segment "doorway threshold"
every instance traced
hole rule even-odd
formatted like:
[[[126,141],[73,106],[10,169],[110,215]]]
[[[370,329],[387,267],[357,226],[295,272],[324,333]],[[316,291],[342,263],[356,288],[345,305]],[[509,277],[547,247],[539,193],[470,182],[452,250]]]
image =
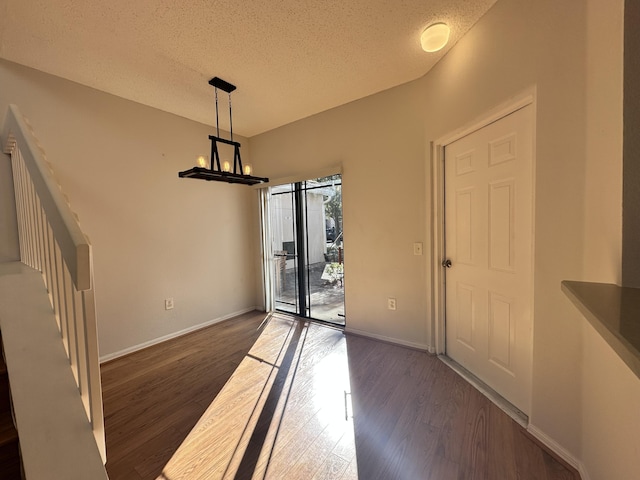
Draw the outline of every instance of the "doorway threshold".
[[[521,426],[526,429],[529,423],[529,419],[527,415],[503,397],[481,380],[472,373],[446,355],[438,355],[439,359],[457,373],[486,397],[505,413]]]
[[[317,324],[323,326],[331,328],[338,330],[343,331],[345,330],[346,322],[343,324],[315,318],[302,316],[291,312],[276,309],[273,314],[283,317],[289,318],[305,322],[306,321],[312,322]]]

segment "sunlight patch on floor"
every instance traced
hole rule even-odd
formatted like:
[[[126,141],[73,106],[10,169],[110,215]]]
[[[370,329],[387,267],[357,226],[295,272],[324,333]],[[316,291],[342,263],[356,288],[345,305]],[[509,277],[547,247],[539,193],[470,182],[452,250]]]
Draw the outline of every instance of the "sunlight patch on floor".
[[[159,480],[306,478],[323,477],[328,474],[343,478],[357,478],[353,424],[351,414],[349,376],[345,342],[341,332],[294,320],[274,316],[251,350],[165,467]],[[321,340],[307,341],[309,328],[322,328],[328,332]]]

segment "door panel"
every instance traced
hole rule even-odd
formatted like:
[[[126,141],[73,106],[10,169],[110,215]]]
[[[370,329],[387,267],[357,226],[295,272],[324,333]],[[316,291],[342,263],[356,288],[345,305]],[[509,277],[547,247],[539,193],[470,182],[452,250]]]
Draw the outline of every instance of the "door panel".
[[[461,283],[456,283],[457,291],[456,293],[458,312],[457,318],[458,322],[456,330],[456,340],[463,345],[475,352],[474,343],[475,338],[474,333],[476,305],[476,298],[474,286],[465,285]]]
[[[513,317],[512,299],[505,297],[494,292],[489,292],[489,342],[488,357],[491,362],[513,375],[512,354],[512,349],[515,342],[514,336],[515,332]]]
[[[515,252],[514,223],[515,225],[514,199],[515,185],[514,178],[509,180],[497,182],[492,182],[489,187],[489,261],[491,269],[511,272],[515,271],[513,263]]]
[[[275,309],[338,325],[345,325],[344,302],[344,247],[342,237],[342,214],[341,175],[337,174],[328,177],[272,187],[270,191],[270,217],[271,235],[273,302]]]
[[[456,223],[455,236],[457,255],[457,262],[469,265],[474,265],[474,249],[472,233],[474,229],[473,221],[474,213],[475,193],[475,188],[465,188],[457,191],[455,204],[456,210]]]
[[[275,307],[280,310],[296,314],[299,310],[297,275],[298,268],[297,253],[295,247],[296,229],[294,195],[292,184],[279,187],[277,193],[271,195],[270,208],[270,216],[272,239],[273,277]]]
[[[446,351],[449,356],[474,374],[526,414],[530,412],[532,334],[531,303],[532,269],[532,218],[533,108],[528,106],[445,146],[445,244],[446,254],[453,266],[446,271]]]

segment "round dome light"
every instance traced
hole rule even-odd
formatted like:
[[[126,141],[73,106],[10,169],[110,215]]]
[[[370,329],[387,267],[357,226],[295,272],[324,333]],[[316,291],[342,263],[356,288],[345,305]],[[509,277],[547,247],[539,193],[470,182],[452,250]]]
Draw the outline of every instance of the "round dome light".
[[[421,35],[421,45],[423,50],[427,52],[435,52],[440,50],[447,44],[449,37],[450,29],[446,23],[435,23],[426,28]]]

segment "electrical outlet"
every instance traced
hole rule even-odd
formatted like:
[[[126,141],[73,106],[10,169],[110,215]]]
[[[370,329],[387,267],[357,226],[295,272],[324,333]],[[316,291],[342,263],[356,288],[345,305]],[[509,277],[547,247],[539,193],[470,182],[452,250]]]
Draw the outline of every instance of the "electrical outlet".
[[[396,310],[396,299],[394,298],[388,298],[388,309],[391,310]]]
[[[423,253],[423,244],[420,242],[415,242],[413,245],[413,249],[414,255],[419,256],[421,256]]]
[[[174,299],[172,298],[167,298],[169,299],[165,299],[165,310],[170,310],[174,308]]]

